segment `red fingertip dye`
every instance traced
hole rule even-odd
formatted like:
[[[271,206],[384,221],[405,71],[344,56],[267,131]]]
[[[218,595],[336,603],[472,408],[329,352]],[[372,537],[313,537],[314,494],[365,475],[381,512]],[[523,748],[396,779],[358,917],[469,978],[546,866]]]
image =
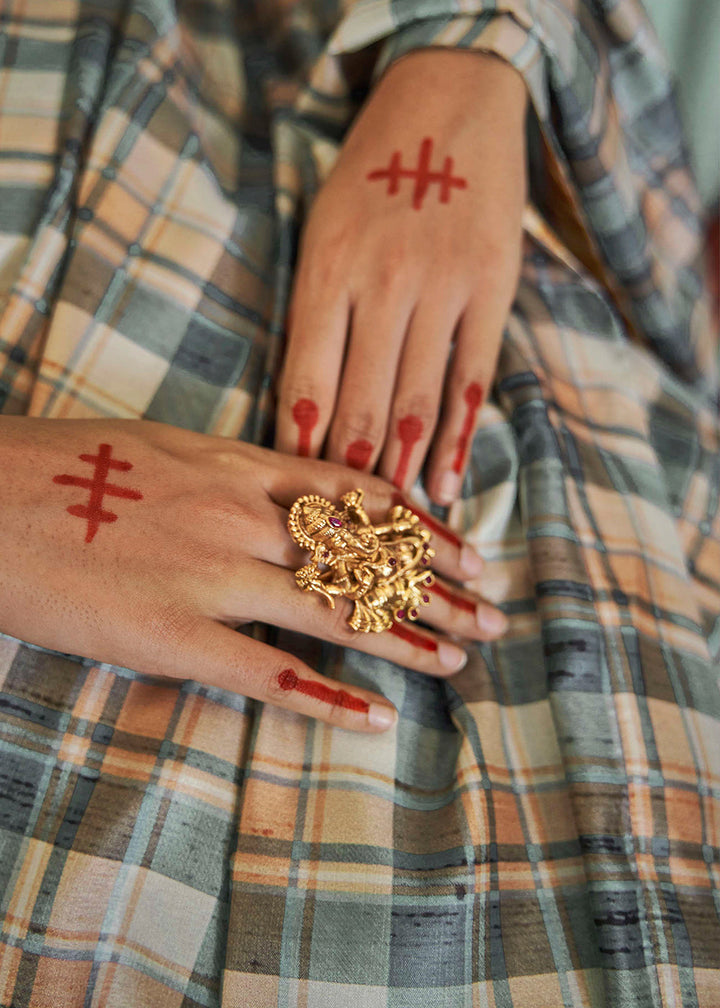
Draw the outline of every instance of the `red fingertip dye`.
[[[306,457],[310,454],[311,440],[311,434],[319,418],[319,410],[317,405],[313,400],[306,398],[300,398],[294,405],[292,411],[293,419],[299,428],[298,449],[298,455]]]
[[[91,490],[87,505],[75,504],[65,508],[70,514],[87,520],[86,544],[92,541],[101,523],[111,523],[117,521],[118,515],[102,507],[103,499],[105,495],[134,500],[142,500],[142,493],[107,482],[107,476],[110,469],[128,471],[134,467],[130,462],[112,459],[112,445],[100,443],[97,455],[83,453],[78,456],[79,460],[95,465],[92,478],[79,477],[68,474],[55,475],[53,483],[80,487]]]
[[[392,497],[392,504],[396,506],[401,505],[407,508],[419,517],[423,525],[439,537],[444,539],[452,545],[459,549],[462,547],[462,541],[455,533],[437,521],[427,512],[408,499],[401,493],[395,492]]]
[[[395,622],[389,627],[387,632],[408,642],[424,650],[434,652],[438,651],[437,644],[432,638],[426,637],[404,624]]]
[[[388,180],[387,195],[396,195],[399,191],[401,178],[413,179],[415,183],[413,190],[413,209],[420,210],[430,184],[435,183],[439,184],[439,202],[449,203],[452,188],[467,189],[467,180],[458,176],[452,176],[453,160],[450,156],[444,159],[442,172],[431,171],[430,166],[433,148],[433,138],[425,137],[421,142],[416,169],[403,168],[400,151],[393,152],[388,167],[374,170],[367,174],[368,180]]]
[[[402,486],[406,478],[410,460],[414,446],[423,435],[423,423],[418,416],[411,414],[401,418],[398,422],[397,431],[401,444],[401,455],[392,482],[397,486]]]
[[[474,431],[477,413],[483,400],[483,388],[477,383],[472,383],[465,389],[464,398],[467,408],[463,427],[459,437],[456,454],[452,468],[457,473],[461,473],[469,442]]]
[[[347,449],[345,458],[346,464],[350,467],[363,470],[368,464],[373,450],[373,446],[367,439],[358,439],[350,444]]]
[[[334,689],[321,682],[307,679],[301,679],[293,669],[287,667],[278,676],[278,684],[283,691],[295,691],[334,706],[365,713],[369,712],[369,703],[341,689]]]
[[[453,593],[443,585],[436,581],[430,588],[431,593],[435,594],[442,598],[455,607],[472,614],[476,613],[476,604],[470,600],[460,595]]]

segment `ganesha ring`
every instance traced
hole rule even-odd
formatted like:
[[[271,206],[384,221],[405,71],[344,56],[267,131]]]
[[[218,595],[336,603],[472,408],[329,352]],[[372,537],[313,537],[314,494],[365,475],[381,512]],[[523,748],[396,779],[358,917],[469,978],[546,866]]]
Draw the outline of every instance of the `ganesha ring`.
[[[344,597],[355,603],[348,622],[355,631],[380,632],[405,619],[417,620],[419,607],[431,602],[427,590],[435,581],[428,567],[435,551],[429,546],[430,532],[421,525],[417,516],[405,506],[396,505],[389,510],[384,523],[373,525],[362,505],[363,490],[357,489],[343,495],[339,508],[319,495],[305,495],[296,500],[290,509],[288,527],[291,537],[303,548],[312,552],[310,560],[296,572],[296,581],[303,591],[317,591],[326,598],[331,608],[335,607],[335,597]]]

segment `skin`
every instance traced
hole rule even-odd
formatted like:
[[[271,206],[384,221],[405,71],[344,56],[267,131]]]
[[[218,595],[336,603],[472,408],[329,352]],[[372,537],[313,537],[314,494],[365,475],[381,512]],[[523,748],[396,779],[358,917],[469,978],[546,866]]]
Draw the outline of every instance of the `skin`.
[[[408,54],[387,71],[365,104],[313,206],[304,231],[290,307],[286,356],[278,397],[276,447],[287,453],[298,453],[298,430],[292,407],[302,398],[316,403],[318,414],[305,450],[311,456],[343,462],[351,445],[361,439],[373,445],[363,469],[377,472],[403,489],[411,487],[426,459],[425,486],[432,500],[447,506],[459,495],[472,437],[467,432],[467,389],[475,385],[486,391],[492,383],[500,342],[519,273],[522,211],[525,200],[525,85],[512,66],[482,53],[433,49]],[[416,169],[423,139],[432,138],[431,171],[442,172],[446,156],[453,159],[452,174],[468,184],[449,190],[447,202],[440,202],[440,183],[429,183],[420,206],[414,205],[414,179],[400,179],[396,194],[388,195],[388,181],[367,177],[389,166],[394,153],[400,151],[403,168]],[[411,415],[423,430],[404,457],[401,421]]]
[[[290,654],[233,631],[232,627],[256,620],[353,647],[434,676],[448,677],[465,663],[465,653],[449,636],[491,641],[502,633],[507,623],[501,613],[472,593],[461,592],[475,604],[462,607],[435,593],[421,614],[426,626],[413,626],[410,640],[391,634],[356,634],[346,623],[352,603],[340,598],[332,612],[321,597],[298,590],[293,573],[308,559],[287,533],[288,509],[296,498],[310,491],[334,500],[357,485],[365,491],[365,505],[373,522],[383,520],[394,499],[393,487],[381,479],[322,461],[296,458],[237,442],[144,421],[94,420],[46,420],[0,416],[0,471],[9,473],[0,510],[0,631],[45,647],[135,669],[145,673],[210,683],[356,731],[379,732],[395,723],[396,711],[385,699],[366,690],[333,683]],[[108,471],[108,481],[142,496],[105,495],[97,504],[118,517],[100,522],[91,540],[87,542],[89,486],[54,479],[63,473],[92,481],[100,445],[111,446],[111,458],[127,464]],[[483,563],[469,547],[434,533],[434,572],[448,589],[479,574]]]

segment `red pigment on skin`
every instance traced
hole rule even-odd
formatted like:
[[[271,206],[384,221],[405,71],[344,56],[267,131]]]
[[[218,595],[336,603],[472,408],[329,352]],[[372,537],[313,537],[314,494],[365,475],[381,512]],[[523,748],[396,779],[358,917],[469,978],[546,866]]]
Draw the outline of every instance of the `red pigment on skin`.
[[[305,457],[309,456],[311,443],[311,433],[319,418],[319,410],[317,405],[313,400],[306,398],[300,398],[294,405],[292,411],[293,419],[299,428],[298,449],[298,455]]]
[[[401,442],[401,455],[392,482],[397,486],[402,486],[407,476],[407,472],[412,451],[417,441],[423,436],[423,423],[418,416],[411,414],[401,418],[398,422],[397,432]]]
[[[414,503],[409,500],[402,493],[394,492],[392,498],[392,504],[406,507],[419,517],[423,525],[435,534],[444,539],[452,545],[459,549],[462,549],[462,541],[456,534],[440,523],[435,520],[432,515],[420,508]]]
[[[278,683],[281,689],[288,692],[295,691],[334,706],[365,713],[369,712],[369,703],[342,690],[336,690],[321,682],[307,679],[301,679],[292,668],[282,670],[278,677]]]
[[[431,638],[426,637],[405,625],[400,623],[395,622],[389,627],[387,632],[395,636],[424,650],[434,652],[438,650],[436,642]]]
[[[108,444],[99,444],[98,455],[82,454],[78,456],[80,460],[94,465],[94,472],[92,478],[79,477],[68,474],[55,475],[52,481],[58,484],[74,486],[90,489],[90,494],[87,505],[77,504],[65,508],[71,515],[86,519],[88,523],[85,542],[91,543],[102,522],[113,523],[119,518],[114,512],[103,509],[102,504],[105,495],[134,500],[142,499],[142,493],[107,482],[107,476],[110,469],[128,471],[134,467],[130,462],[112,459],[112,446]]]
[[[467,179],[452,176],[453,160],[450,156],[445,158],[442,172],[430,171],[433,143],[433,139],[425,136],[420,145],[416,169],[403,168],[400,151],[393,152],[388,168],[372,170],[366,177],[370,180],[388,180],[387,195],[396,195],[399,191],[401,178],[413,179],[415,183],[413,191],[413,208],[419,211],[430,184],[436,183],[440,185],[439,199],[440,203],[449,203],[451,188],[467,189]]]
[[[345,458],[346,464],[350,467],[363,470],[368,464],[373,450],[373,446],[367,439],[358,439],[350,444],[347,449]]]
[[[461,473],[470,438],[474,431],[477,413],[483,400],[483,388],[477,383],[472,383],[465,389],[464,398],[467,408],[463,427],[459,437],[456,455],[452,468],[457,473]]]
[[[469,599],[452,592],[443,585],[436,581],[429,589],[431,593],[435,594],[442,598],[455,607],[474,615],[476,611],[476,604]]]

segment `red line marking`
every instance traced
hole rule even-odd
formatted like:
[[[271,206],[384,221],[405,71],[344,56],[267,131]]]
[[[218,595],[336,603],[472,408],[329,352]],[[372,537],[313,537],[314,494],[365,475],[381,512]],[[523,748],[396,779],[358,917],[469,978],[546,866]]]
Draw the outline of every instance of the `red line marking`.
[[[310,453],[311,441],[311,433],[319,418],[319,410],[317,405],[313,400],[306,398],[300,398],[294,405],[292,411],[293,418],[299,429],[298,447],[297,451],[299,456],[307,457]]]
[[[83,453],[77,457],[82,461],[95,465],[92,478],[79,477],[68,474],[55,475],[52,480],[57,484],[75,486],[91,490],[87,505],[75,504],[65,508],[71,515],[87,519],[88,524],[85,540],[86,544],[92,541],[102,522],[111,523],[117,520],[117,514],[102,507],[103,499],[105,495],[134,500],[142,499],[142,493],[107,482],[107,476],[110,469],[128,471],[133,468],[132,463],[111,458],[112,446],[108,444],[100,444],[97,455]]]
[[[483,388],[477,383],[473,382],[465,389],[464,398],[467,408],[463,427],[459,437],[456,455],[452,467],[457,474],[461,472],[470,439],[474,431],[477,413],[483,400]]]
[[[422,523],[432,532],[447,541],[458,549],[462,548],[462,540],[452,531],[437,521],[427,512],[408,499],[402,493],[394,492],[392,498],[392,504],[406,507],[419,517]]]
[[[353,468],[362,470],[368,465],[373,449],[373,445],[367,439],[358,439],[350,444],[347,449],[345,459],[347,465]]]
[[[397,486],[402,486],[406,478],[410,459],[415,444],[423,435],[423,423],[418,416],[411,414],[399,419],[397,429],[401,444],[401,455],[392,482]]]
[[[429,651],[436,652],[438,649],[436,641],[431,638],[422,635],[416,631],[401,623],[394,622],[389,628],[387,632],[396,636],[424,650]]]
[[[334,689],[321,682],[308,679],[301,679],[293,669],[288,668],[281,671],[278,677],[278,683],[281,689],[288,692],[295,691],[334,706],[365,713],[369,712],[369,703],[341,689]]]
[[[473,615],[476,613],[476,604],[469,599],[452,592],[439,582],[435,581],[429,588],[430,592],[436,594],[454,606]]]
[[[461,177],[452,176],[453,160],[450,156],[445,158],[442,172],[434,172],[430,170],[433,144],[432,138],[426,137],[421,141],[416,169],[402,168],[400,151],[393,152],[388,168],[373,170],[366,175],[369,180],[388,180],[387,195],[398,194],[400,178],[414,179],[415,183],[413,190],[413,208],[419,211],[430,184],[439,183],[439,199],[441,203],[449,203],[451,188],[467,189],[467,180]]]

